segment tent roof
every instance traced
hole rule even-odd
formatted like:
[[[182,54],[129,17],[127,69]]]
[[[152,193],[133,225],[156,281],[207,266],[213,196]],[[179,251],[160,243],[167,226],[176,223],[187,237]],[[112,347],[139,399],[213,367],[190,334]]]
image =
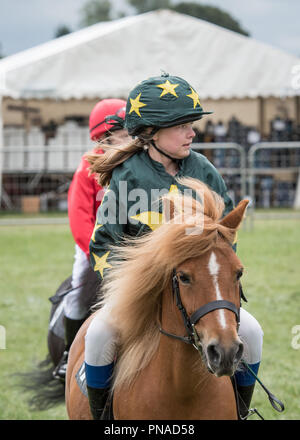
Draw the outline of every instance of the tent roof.
[[[300,59],[292,55],[270,46],[199,19],[167,10],[160,10],[109,22],[104,22],[89,27],[3,59],[0,63],[0,75],[4,88],[2,94],[16,98],[41,98],[71,99],[117,97],[127,97],[129,91],[140,81],[150,76],[157,76],[163,70],[171,74],[184,77],[197,91],[201,98],[249,98],[274,96],[279,97],[300,95],[300,90],[293,81]]]

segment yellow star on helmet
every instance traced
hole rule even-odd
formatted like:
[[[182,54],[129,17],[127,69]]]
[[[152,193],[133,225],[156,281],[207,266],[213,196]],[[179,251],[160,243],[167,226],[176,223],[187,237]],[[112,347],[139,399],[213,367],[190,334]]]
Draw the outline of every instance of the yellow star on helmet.
[[[109,251],[101,257],[99,257],[94,253],[92,253],[93,256],[95,260],[94,272],[98,270],[100,272],[102,279],[103,277],[103,275],[104,269],[113,267],[108,263],[107,262],[107,258],[110,252]]]
[[[194,107],[192,108],[196,108],[196,107],[198,103],[200,108],[201,106],[198,94],[192,89],[194,88],[190,87],[192,92],[191,94],[185,95],[189,97],[193,100],[193,103]]]
[[[170,80],[166,80],[166,82],[162,84],[156,86],[162,89],[164,89],[163,90],[160,96],[161,97],[169,93],[175,96],[175,97],[179,97],[178,96],[175,91],[175,88],[179,86],[179,84],[173,84],[168,81]]]
[[[133,111],[139,116],[140,118],[141,116],[139,109],[142,107],[148,105],[141,102],[140,101],[141,93],[134,99],[130,98],[131,108],[129,112],[130,115]]]

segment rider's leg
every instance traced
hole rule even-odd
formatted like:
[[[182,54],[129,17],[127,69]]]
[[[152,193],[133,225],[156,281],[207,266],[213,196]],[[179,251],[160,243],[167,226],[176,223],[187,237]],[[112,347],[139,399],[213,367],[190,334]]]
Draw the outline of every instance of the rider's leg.
[[[84,252],[76,245],[75,248],[75,259],[72,274],[72,286],[73,290],[66,295],[64,299],[64,314],[65,342],[65,350],[62,357],[53,373],[54,378],[65,379],[68,358],[69,350],[78,331],[85,319],[88,312],[87,308],[83,306],[83,301],[81,301],[81,295],[84,290],[82,285],[86,278],[87,271],[89,270],[89,262]]]
[[[263,335],[263,331],[257,320],[248,312],[242,308],[240,310],[240,323],[239,336],[244,345],[244,350],[242,359],[248,364],[253,371],[257,374],[260,364],[262,356]],[[240,403],[240,409],[242,417],[246,416],[249,409],[255,385],[255,379],[245,367],[241,366],[235,375],[238,392],[242,400]]]
[[[100,418],[106,402],[113,370],[118,336],[116,330],[109,321],[109,309],[105,306],[103,309],[99,310],[91,322],[86,334],[85,341],[85,361],[86,377],[90,408],[94,419]],[[239,335],[244,345],[244,351],[243,358],[249,365],[253,371],[257,373],[261,359],[262,352],[263,332],[257,320],[249,313],[245,310],[241,308],[241,314]],[[248,408],[241,408],[242,416],[247,414],[254,388],[255,380],[245,369],[239,371],[235,374],[238,392]]]
[[[109,391],[111,378],[113,371],[116,350],[117,340],[117,332],[113,326],[109,323],[108,317],[109,315],[107,307],[104,307],[98,311],[88,328],[85,338],[85,367],[87,388],[90,408],[94,420],[100,419],[106,402]]]

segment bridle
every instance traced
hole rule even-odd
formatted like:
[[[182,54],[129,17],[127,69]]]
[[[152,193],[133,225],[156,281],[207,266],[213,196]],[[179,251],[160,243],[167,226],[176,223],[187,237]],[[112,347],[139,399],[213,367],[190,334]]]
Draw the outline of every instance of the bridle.
[[[218,309],[227,309],[233,312],[236,316],[237,330],[238,331],[240,323],[240,313],[241,299],[248,302],[243,292],[241,284],[240,282],[239,285],[240,306],[238,307],[230,301],[224,300],[218,300],[210,302],[199,308],[190,316],[188,315],[184,306],[182,303],[180,294],[179,283],[177,275],[175,268],[172,273],[172,293],[175,298],[177,306],[182,315],[185,328],[187,332],[187,336],[180,336],[164,331],[160,325],[158,330],[165,335],[182,341],[188,344],[191,344],[202,356],[202,348],[199,336],[195,327],[197,323],[202,317],[211,312]],[[262,387],[267,394],[270,402],[272,406],[276,411],[280,412],[284,411],[284,404],[267,389],[245,361],[241,361],[255,379]],[[246,418],[255,412],[262,420],[263,418],[255,408],[249,410]]]
[[[240,321],[240,307],[236,307],[235,303],[225,300],[218,300],[209,302],[199,308],[190,316],[188,314],[181,300],[178,277],[175,268],[172,273],[172,292],[176,302],[176,305],[181,313],[186,331],[187,331],[187,336],[179,336],[168,332],[162,329],[162,327],[159,328],[160,332],[165,335],[182,341],[192,345],[202,354],[202,349],[199,336],[195,327],[197,323],[202,317],[211,312],[218,309],[227,309],[231,311],[235,314],[237,323],[237,330],[239,329]],[[243,299],[247,302],[242,289],[241,284],[239,284],[240,300]]]

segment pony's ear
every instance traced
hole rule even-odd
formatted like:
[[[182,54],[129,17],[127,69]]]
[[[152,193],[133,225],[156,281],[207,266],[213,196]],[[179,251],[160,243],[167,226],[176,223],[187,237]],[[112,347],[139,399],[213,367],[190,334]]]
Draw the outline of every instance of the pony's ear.
[[[163,222],[166,223],[170,221],[174,218],[176,214],[176,210],[174,201],[172,199],[168,198],[163,198]]]
[[[174,219],[174,217],[181,213],[180,207],[176,203],[171,197],[165,197],[167,198],[163,198],[163,222],[165,223],[170,221]]]
[[[238,229],[243,219],[249,200],[245,199],[245,200],[240,201],[238,205],[218,223],[228,228],[234,229]]]

